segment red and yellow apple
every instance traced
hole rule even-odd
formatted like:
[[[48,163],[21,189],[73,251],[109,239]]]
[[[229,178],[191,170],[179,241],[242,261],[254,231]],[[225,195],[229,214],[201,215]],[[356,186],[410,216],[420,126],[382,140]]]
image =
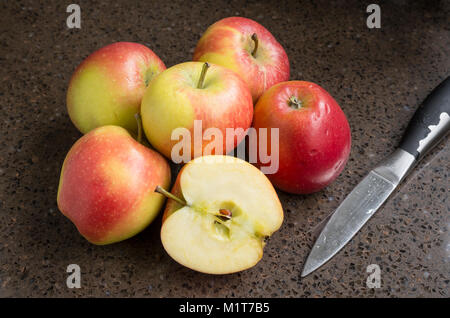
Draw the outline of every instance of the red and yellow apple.
[[[254,166],[243,160],[229,156],[221,156],[216,155],[196,158],[185,165],[179,173],[171,193],[175,200],[169,199],[164,213],[161,234],[162,244],[169,255],[177,262],[187,267],[200,272],[212,274],[225,274],[241,271],[256,265],[262,257],[266,238],[272,235],[281,226],[283,219],[283,211],[276,192],[267,177]]]
[[[175,129],[185,128],[190,137],[188,159],[204,154],[205,147],[214,141],[203,138],[204,132],[211,128],[216,128],[224,137],[217,152],[213,150],[210,154],[225,154],[234,149],[245,136],[245,131],[250,127],[253,115],[253,105],[251,95],[246,84],[233,72],[221,66],[198,62],[186,62],[169,68],[157,76],[146,90],[142,100],[141,111],[143,126],[147,138],[152,146],[167,157],[172,159],[172,148],[183,140],[171,137]],[[232,138],[226,138],[227,128],[232,129],[242,128],[243,133]],[[200,143],[195,143],[196,132],[195,121],[201,121]]]
[[[230,17],[221,20],[210,26],[202,36],[198,43],[194,53],[193,60],[214,63],[230,69],[237,73],[246,82],[249,87],[255,102],[262,94],[265,91],[276,83],[289,80],[290,73],[288,57],[283,48],[268,30],[258,23],[250,19],[241,17]]]
[[[82,133],[86,133],[95,128],[106,125],[118,125],[132,132],[137,132],[137,126],[133,116],[140,111],[141,100],[145,90],[152,79],[166,68],[164,64],[154,52],[145,46],[137,43],[125,42],[118,42],[106,46],[89,55],[77,68],[71,78],[67,94],[67,107],[69,115],[73,123]]]
[[[164,196],[154,192],[155,187],[162,184],[170,186],[170,169],[166,160],[159,154],[135,141],[125,129],[117,126],[104,126],[93,130],[78,140],[69,151],[63,163],[60,179],[57,198],[58,206],[61,212],[74,223],[81,235],[91,242],[100,245],[113,243],[129,238],[144,229],[158,214],[164,203]]]
[[[349,156],[351,144],[351,134],[349,125],[345,115],[333,97],[317,84],[304,81],[290,81],[277,84],[265,92],[261,97],[255,107],[253,126],[259,136],[259,128],[268,128],[268,150],[277,148],[270,145],[270,128],[279,128],[279,168],[276,173],[267,175],[276,187],[287,192],[303,194],[315,192],[330,184],[343,170]],[[258,161],[259,166],[263,165]]]

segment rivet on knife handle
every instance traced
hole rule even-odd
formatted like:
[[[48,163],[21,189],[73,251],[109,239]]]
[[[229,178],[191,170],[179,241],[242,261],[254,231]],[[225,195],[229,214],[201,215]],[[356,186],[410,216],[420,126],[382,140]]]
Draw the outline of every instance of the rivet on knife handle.
[[[430,149],[438,143],[440,139],[446,135],[450,128],[450,76],[431,92],[418,109],[411,120],[400,144],[400,148],[408,152],[414,156],[419,161]]]

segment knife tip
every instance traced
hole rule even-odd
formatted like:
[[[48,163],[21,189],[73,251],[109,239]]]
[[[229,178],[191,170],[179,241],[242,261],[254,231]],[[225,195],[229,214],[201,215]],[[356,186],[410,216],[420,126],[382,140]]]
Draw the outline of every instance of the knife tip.
[[[312,273],[315,269],[316,268],[311,267],[308,261],[307,261],[304,267],[303,268],[302,272],[300,276],[301,276],[301,278],[305,277]]]
[[[309,275],[312,271],[308,270],[307,270],[304,268],[301,274],[301,278],[303,278]]]

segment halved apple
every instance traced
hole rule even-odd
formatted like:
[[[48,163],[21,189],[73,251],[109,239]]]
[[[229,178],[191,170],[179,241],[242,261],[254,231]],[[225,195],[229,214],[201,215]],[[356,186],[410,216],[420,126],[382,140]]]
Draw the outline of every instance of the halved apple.
[[[168,254],[180,264],[197,271],[212,274],[224,274],[236,272],[247,269],[253,266],[261,259],[266,238],[279,229],[283,220],[283,211],[277,195],[269,180],[260,170],[243,160],[228,156],[208,156],[197,158],[186,164],[180,172],[172,190],[172,199],[174,195],[176,200],[169,200],[164,213],[161,234],[161,239],[164,247]]]

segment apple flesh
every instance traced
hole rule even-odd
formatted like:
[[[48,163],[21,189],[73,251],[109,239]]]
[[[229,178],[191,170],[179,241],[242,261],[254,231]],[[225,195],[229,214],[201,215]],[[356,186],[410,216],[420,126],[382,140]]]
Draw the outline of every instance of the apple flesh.
[[[194,53],[193,60],[214,63],[223,66],[232,70],[241,76],[249,87],[254,101],[256,101],[262,94],[265,91],[276,83],[289,80],[290,73],[289,62],[287,55],[283,48],[269,31],[260,24],[250,19],[241,17],[230,17],[221,20],[210,26],[202,36],[197,45]]]
[[[172,140],[172,133],[177,128],[184,128],[188,130],[191,137],[189,159],[204,154],[204,150],[211,141],[202,138],[203,132],[210,128],[217,128],[224,137],[224,142],[220,144],[222,154],[226,154],[235,148],[244,137],[245,133],[226,140],[226,128],[241,128],[245,131],[250,127],[253,115],[253,105],[251,95],[246,84],[233,72],[220,66],[214,65],[205,68],[205,63],[195,62],[187,62],[170,67],[156,77],[146,91],[142,100],[141,111],[143,126],[147,138],[154,147],[168,158],[172,158],[171,154],[173,146],[180,142],[178,139]],[[197,146],[194,142],[194,124],[197,120],[202,122],[201,141]]]
[[[71,78],[67,94],[67,107],[69,115],[73,123],[82,133],[86,133],[95,128],[106,125],[118,125],[132,132],[137,132],[137,126],[133,116],[140,111],[140,103],[145,90],[152,79],[166,68],[164,64],[154,52],[145,46],[137,43],[125,42],[118,42],[106,46],[98,50],[86,58],[77,68]]]
[[[253,124],[259,136],[260,128],[268,128],[268,149],[272,148],[270,144],[270,128],[279,128],[279,168],[276,173],[267,175],[276,187],[287,192],[302,194],[316,192],[330,184],[341,173],[345,166],[349,156],[351,144],[351,134],[349,125],[345,115],[335,100],[322,88],[316,84],[304,81],[291,81],[277,84],[264,93],[256,104]],[[257,166],[263,166],[259,160]]]
[[[247,162],[240,159],[228,156],[208,156],[197,158],[186,164],[180,172],[171,193],[185,201],[185,206],[174,200],[169,200],[164,213],[161,234],[161,238],[164,248],[171,257],[179,263],[187,267],[200,272],[212,274],[225,274],[241,271],[256,265],[262,256],[266,237],[270,236],[281,226],[283,219],[283,211],[277,195],[272,185],[265,175],[255,167]]]
[[[129,238],[142,230],[154,219],[161,209],[165,199],[162,195],[154,192],[156,185],[170,186],[170,168],[164,157],[134,140],[126,130],[117,126],[104,126],[93,130],[78,140],[69,151],[63,164],[60,179],[57,198],[59,210],[74,223],[82,236],[92,243],[102,245],[116,242]]]

